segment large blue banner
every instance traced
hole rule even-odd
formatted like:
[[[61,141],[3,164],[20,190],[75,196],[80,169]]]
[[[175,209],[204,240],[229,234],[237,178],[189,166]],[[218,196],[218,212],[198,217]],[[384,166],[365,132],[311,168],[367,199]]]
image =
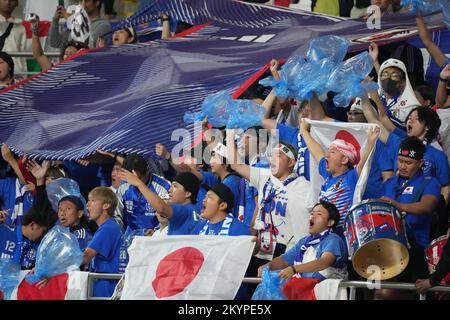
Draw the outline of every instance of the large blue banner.
[[[365,20],[354,20],[316,15],[301,11],[250,4],[229,0],[157,0],[123,23],[137,24],[149,21],[163,12],[174,18],[195,24],[208,22],[208,25],[182,38],[155,41],[147,44],[127,45],[90,51],[58,65],[34,78],[0,94],[0,141],[8,143],[14,151],[32,157],[58,159],[79,159],[93,154],[97,148],[127,153],[134,152],[151,155],[157,142],[163,143],[170,147],[175,145],[178,141],[171,141],[171,133],[178,128],[186,128],[182,115],[187,111],[198,111],[205,96],[224,89],[234,89],[259,70],[273,58],[286,59],[296,52],[302,52],[308,40],[321,35],[334,34],[353,40],[352,50],[365,49],[370,41],[383,43],[403,40],[416,35],[414,17],[409,15],[387,16],[381,20],[381,29],[373,30],[368,28]],[[442,28],[442,15],[427,16],[427,24],[433,28]]]

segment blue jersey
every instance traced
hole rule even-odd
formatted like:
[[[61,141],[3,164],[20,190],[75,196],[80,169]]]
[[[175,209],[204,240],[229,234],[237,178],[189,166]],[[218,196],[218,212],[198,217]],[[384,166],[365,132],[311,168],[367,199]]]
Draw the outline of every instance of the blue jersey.
[[[202,220],[195,225],[195,227],[191,233],[193,235],[199,235],[203,229],[204,230],[206,225],[206,235],[219,235],[222,229],[224,222],[227,220],[226,219],[214,224],[208,224],[208,220]],[[251,235],[250,227],[244,224],[238,220],[233,217],[229,230],[228,235],[230,236]]]
[[[240,180],[244,182],[244,190],[245,188],[244,195],[244,205],[243,203],[244,209],[243,219],[242,221],[245,225],[250,226],[253,218],[254,213],[256,206],[255,198],[258,194],[258,192],[256,188],[252,186],[251,186],[249,181],[243,178]]]
[[[380,140],[377,140],[374,155],[372,160],[371,167],[366,186],[364,195],[362,199],[378,199],[380,196],[380,192],[383,184],[382,173],[384,171],[393,171],[394,166],[392,161],[385,151],[386,147]]]
[[[192,204],[170,204],[173,211],[173,215],[169,221],[168,230],[168,235],[189,235],[201,219],[199,212],[196,211],[196,206]]]
[[[427,176],[436,177],[442,187],[450,183],[450,169],[448,159],[446,155],[437,143],[426,143],[426,151],[423,157],[424,161],[423,173]],[[394,158],[394,169],[397,170],[398,168],[398,151],[403,138],[395,134],[389,134],[387,142],[387,150]]]
[[[123,217],[124,229],[128,226],[131,230],[142,229],[154,229],[159,224],[156,217],[156,213],[154,209],[140,192],[137,187],[127,184],[122,184],[117,191],[118,201],[119,199],[118,207],[116,211],[117,215]],[[152,175],[147,185],[149,189],[161,198],[165,198],[171,185],[169,181],[159,176],[152,174]]]
[[[90,266],[91,272],[104,273],[118,273],[119,271],[120,250],[122,243],[122,233],[119,225],[112,217],[100,225],[93,238],[87,247],[96,251],[97,255],[92,260]],[[107,280],[99,280],[94,283],[94,297],[109,297],[113,294],[117,281]]]
[[[431,195],[439,199],[440,195],[440,185],[436,178],[431,178],[425,179],[425,175],[421,172],[407,181],[399,176],[392,177],[385,182],[381,192],[382,196],[385,196],[395,200],[401,203],[407,203],[418,202],[423,195]],[[432,218],[432,214],[413,215],[415,214],[407,214],[406,221],[413,231],[418,244],[425,248],[430,242],[429,235]],[[417,194],[423,186],[425,187],[420,194]]]
[[[0,179],[0,206],[1,210],[7,210],[8,214],[4,223],[8,225],[21,224],[22,218],[24,214],[30,209],[34,202],[34,198],[30,191],[22,192],[25,185],[19,184],[18,179],[13,177],[9,177],[4,179]],[[16,205],[20,204],[21,202],[23,205],[21,212],[17,212],[17,220],[13,222],[14,216],[14,210]]]
[[[289,143],[296,147],[298,152],[298,157],[297,162],[294,169],[299,176],[304,176],[306,180],[310,181],[310,171],[309,169],[310,153],[305,142],[299,133],[299,128],[294,128],[281,124],[277,124],[277,128],[279,133],[279,137],[280,141],[284,141]]]
[[[233,216],[238,219],[239,213],[239,208],[240,188],[240,183],[241,177],[235,174],[231,174],[224,178],[222,182],[233,192],[235,202],[234,200]],[[245,192],[244,189],[243,192]]]
[[[314,251],[315,256],[315,260],[319,260],[326,251],[332,254],[337,258],[331,267],[340,269],[345,268],[348,259],[346,245],[342,239],[338,235],[331,233],[317,244],[313,244],[312,248]],[[293,265],[299,255],[301,248],[306,242],[309,237],[310,236],[306,236],[299,241],[296,245],[281,256],[283,260],[289,264],[289,265]],[[327,277],[324,276],[323,272],[308,272],[299,274],[304,278],[312,278],[321,280],[325,280]]]
[[[39,243],[37,242],[32,242],[23,236],[21,226],[12,227],[7,225],[1,224],[0,227],[0,259],[13,259],[17,263],[21,265],[21,269],[31,269],[34,267],[36,259],[36,253]]]
[[[325,180],[321,188],[320,194],[320,198],[332,203],[336,206],[340,214],[340,219],[337,226],[338,228],[342,227],[348,211],[352,205],[353,201],[353,197],[358,178],[357,170],[355,169],[348,170],[340,176],[334,177],[326,171],[326,161],[324,156],[319,163],[319,173]]]
[[[87,228],[80,228],[71,232],[77,238],[80,248],[81,251],[84,251],[88,246],[93,237],[92,232]]]

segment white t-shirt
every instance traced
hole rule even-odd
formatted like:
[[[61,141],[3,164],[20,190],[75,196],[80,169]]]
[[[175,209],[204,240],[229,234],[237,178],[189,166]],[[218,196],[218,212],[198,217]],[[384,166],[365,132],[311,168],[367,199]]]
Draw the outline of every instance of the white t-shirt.
[[[267,196],[270,190],[269,186],[264,193],[264,187],[270,178],[273,184],[277,190],[276,195],[270,204],[270,211],[272,218],[274,227],[278,229],[278,234],[276,237],[276,242],[286,245],[288,249],[292,247],[302,238],[308,235],[309,225],[309,217],[310,211],[317,199],[310,199],[311,196],[310,191],[311,190],[310,183],[303,177],[298,177],[286,186],[284,186],[282,181],[270,174],[270,169],[256,168],[250,167],[250,183],[258,188],[259,203],[262,204],[262,197]],[[267,255],[264,255],[263,259],[267,259]],[[260,257],[259,253],[257,256]]]

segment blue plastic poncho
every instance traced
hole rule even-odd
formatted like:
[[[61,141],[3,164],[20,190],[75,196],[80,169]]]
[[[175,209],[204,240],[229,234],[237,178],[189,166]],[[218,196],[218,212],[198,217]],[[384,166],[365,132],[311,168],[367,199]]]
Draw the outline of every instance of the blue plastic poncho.
[[[52,209],[56,212],[58,212],[58,204],[61,199],[67,196],[71,195],[79,197],[84,205],[85,211],[84,209],[85,214],[87,213],[86,208],[86,202],[83,196],[81,195],[79,186],[77,182],[71,179],[67,178],[59,178],[54,180],[47,185],[46,188],[48,198],[52,206]]]
[[[9,300],[12,292],[19,283],[19,276],[21,268],[19,264],[15,263],[12,259],[0,259],[0,291],[3,295],[3,300]]]
[[[80,249],[77,239],[68,229],[60,225],[55,225],[43,238],[37,250],[36,258],[35,273],[25,277],[28,282],[32,284],[45,277],[49,277],[71,271],[78,270],[83,260],[83,253]]]
[[[266,266],[262,272],[262,281],[257,287],[252,297],[252,300],[287,300],[282,291],[283,285],[288,281],[278,276],[279,271],[270,271]]]
[[[328,90],[339,93],[332,99],[336,107],[347,107],[353,98],[365,96],[367,91],[373,91],[378,89],[378,85],[373,82],[366,84],[362,84],[361,81],[365,79],[371,71],[373,67],[373,64],[370,56],[368,52],[363,52],[347,60],[341,64],[334,70],[329,78],[327,86]]]

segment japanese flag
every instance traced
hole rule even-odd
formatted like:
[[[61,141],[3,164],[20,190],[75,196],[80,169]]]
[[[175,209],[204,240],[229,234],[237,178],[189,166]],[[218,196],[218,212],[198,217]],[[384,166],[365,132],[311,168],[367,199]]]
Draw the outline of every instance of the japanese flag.
[[[12,293],[10,299],[13,300],[87,300],[87,288],[88,272],[72,271],[74,272],[65,273],[51,277],[48,282],[44,287],[39,289],[35,285],[27,283],[25,276],[31,271],[20,271],[19,284],[16,289]]]
[[[130,259],[125,274],[125,279],[121,299],[127,300],[132,299],[191,299],[195,300],[220,299],[233,299],[240,286],[252,254],[255,245],[251,236],[172,236],[163,238],[141,237],[136,237],[128,250]]]
[[[366,145],[367,139],[367,133],[369,129],[375,126],[375,124],[339,122],[330,122],[307,120],[311,125],[311,134],[316,141],[321,144],[323,149],[327,150],[331,143],[337,138],[346,140],[347,142],[351,142],[362,153]],[[360,175],[355,190],[353,200],[353,204],[361,202],[369,174],[375,147],[374,149],[373,147]],[[318,172],[318,165],[312,156],[310,163],[311,181],[314,192],[318,197],[320,192],[320,188],[324,181]]]

